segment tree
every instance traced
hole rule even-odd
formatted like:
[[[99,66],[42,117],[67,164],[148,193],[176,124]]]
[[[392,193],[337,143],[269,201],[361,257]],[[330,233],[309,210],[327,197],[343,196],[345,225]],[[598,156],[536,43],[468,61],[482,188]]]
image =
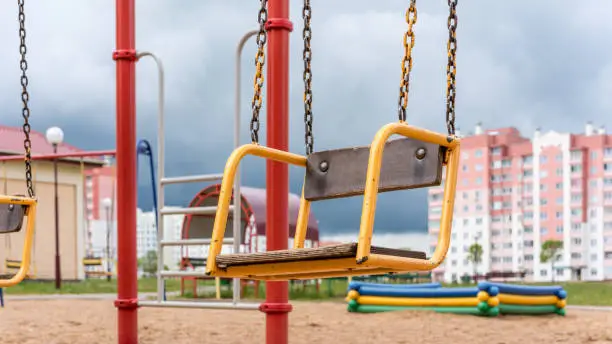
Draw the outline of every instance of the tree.
[[[475,280],[478,273],[477,274],[477,269],[478,265],[482,262],[483,253],[483,249],[481,245],[478,243],[473,243],[468,249],[468,253],[467,260],[471,262],[472,262],[474,270],[474,278]]]
[[[559,240],[547,240],[542,244],[540,256],[540,262],[544,264],[550,262],[551,266],[552,276],[552,282],[555,283],[555,273],[556,273],[554,265],[557,260],[561,256],[561,252],[563,248],[563,242]]]
[[[157,252],[153,250],[149,250],[145,255],[145,256],[139,259],[138,262],[139,267],[141,267],[146,276],[152,276],[156,275],[157,271]]]

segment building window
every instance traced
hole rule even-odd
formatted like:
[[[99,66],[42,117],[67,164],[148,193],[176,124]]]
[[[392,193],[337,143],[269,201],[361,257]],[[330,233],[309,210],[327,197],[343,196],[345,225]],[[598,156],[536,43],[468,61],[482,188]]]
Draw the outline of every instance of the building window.
[[[540,269],[540,276],[542,277],[546,277],[547,275],[547,270],[542,269],[541,271]]]
[[[531,164],[533,159],[533,157],[531,156],[523,156],[522,159],[522,163],[525,164]]]

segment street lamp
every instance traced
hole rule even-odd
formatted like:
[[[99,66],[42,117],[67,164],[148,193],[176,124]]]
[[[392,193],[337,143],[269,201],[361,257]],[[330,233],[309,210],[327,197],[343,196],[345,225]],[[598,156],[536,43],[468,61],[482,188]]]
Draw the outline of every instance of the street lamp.
[[[110,211],[113,204],[112,200],[109,198],[105,198],[102,200],[102,204],[105,209],[106,217],[106,225],[107,229],[106,238],[106,257],[107,277],[107,281],[111,281],[111,266],[110,262],[111,258],[110,249],[110,235],[112,227],[111,220]]]
[[[61,289],[61,266],[60,261],[59,238],[59,211],[58,188],[58,159],[54,158],[53,162],[54,166],[54,182],[55,204],[55,285],[56,289]],[[57,127],[50,127],[46,132],[46,140],[52,145],[54,154],[57,154],[57,147],[63,142],[64,134],[61,128]]]

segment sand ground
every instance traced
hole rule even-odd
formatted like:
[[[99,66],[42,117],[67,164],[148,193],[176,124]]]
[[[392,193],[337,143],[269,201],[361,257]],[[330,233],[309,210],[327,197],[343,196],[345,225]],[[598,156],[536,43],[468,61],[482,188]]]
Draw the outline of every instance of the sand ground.
[[[290,344],[363,343],[408,344],[412,343],[495,344],[567,343],[572,344],[588,343],[593,344],[612,343],[612,312],[568,310],[568,315],[564,317],[554,315],[536,317],[516,316],[491,319],[426,312],[405,311],[375,314],[360,314],[348,313],[344,304],[327,302],[293,302],[294,310],[290,316]],[[54,344],[90,344],[117,343],[116,324],[116,310],[110,300],[80,300],[20,301],[14,300],[0,311],[0,330],[3,334],[0,343],[5,344],[29,344],[33,343]],[[144,344],[239,343],[264,343],[264,315],[257,311],[239,311],[180,309],[163,309],[141,308],[139,312],[139,342]]]

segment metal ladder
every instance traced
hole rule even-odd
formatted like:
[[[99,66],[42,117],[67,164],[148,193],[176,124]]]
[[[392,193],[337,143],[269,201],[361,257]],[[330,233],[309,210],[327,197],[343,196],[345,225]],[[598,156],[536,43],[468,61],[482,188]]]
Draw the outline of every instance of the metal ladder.
[[[157,238],[158,261],[157,272],[157,293],[156,300],[152,301],[139,300],[139,306],[146,307],[199,308],[257,310],[260,304],[240,302],[240,294],[241,284],[238,278],[233,278],[233,297],[231,302],[211,301],[207,302],[195,301],[168,301],[164,299],[165,279],[176,277],[207,277],[204,271],[164,271],[164,248],[174,246],[199,246],[210,245],[212,239],[198,239],[164,240],[164,216],[179,214],[215,215],[217,206],[178,208],[165,207],[165,197],[164,187],[171,184],[179,184],[199,182],[208,182],[221,181],[223,174],[213,174],[172,177],[165,177],[164,100],[164,70],[160,59],[151,52],[141,52],[137,54],[138,59],[147,56],[152,57],[157,65],[159,81],[158,102],[158,120],[157,165],[158,169],[157,188],[158,192],[157,213],[157,221],[158,225]],[[239,109],[240,101],[240,59],[242,48],[248,39],[258,32],[254,30],[246,33],[239,42],[236,53],[236,98],[234,140],[234,146],[239,147],[240,113]],[[233,245],[234,252],[239,252],[241,240],[241,197],[234,197],[234,202],[230,207],[233,218],[238,220],[233,221],[233,238],[224,239],[223,244]],[[240,195],[240,172],[235,178],[234,195]]]

